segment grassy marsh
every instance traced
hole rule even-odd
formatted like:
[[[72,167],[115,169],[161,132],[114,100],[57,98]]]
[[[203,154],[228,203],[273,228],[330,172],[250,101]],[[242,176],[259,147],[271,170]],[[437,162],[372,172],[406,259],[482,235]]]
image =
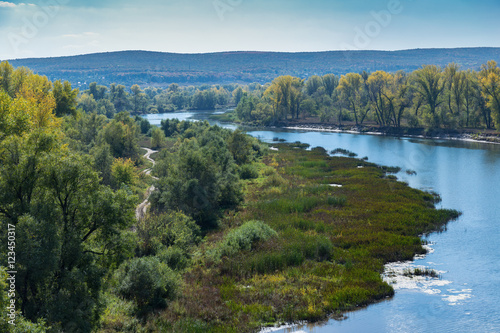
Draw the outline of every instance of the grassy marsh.
[[[193,250],[191,265],[183,272],[183,285],[180,297],[170,303],[168,308],[150,316],[142,328],[146,332],[254,332],[267,325],[305,320],[315,321],[369,304],[394,295],[394,290],[380,277],[385,263],[412,259],[417,254],[426,253],[419,235],[437,230],[460,213],[450,210],[438,210],[434,208],[435,196],[412,188],[392,178],[387,178],[387,173],[399,171],[362,161],[363,168],[358,168],[361,160],[342,157],[329,157],[324,149],[316,148],[309,152],[286,144],[274,144],[280,150],[271,152],[260,162],[253,165],[259,177],[245,180],[245,202],[235,211],[226,212],[220,228],[208,234],[200,246]],[[343,187],[333,187],[329,184],[341,184]]]

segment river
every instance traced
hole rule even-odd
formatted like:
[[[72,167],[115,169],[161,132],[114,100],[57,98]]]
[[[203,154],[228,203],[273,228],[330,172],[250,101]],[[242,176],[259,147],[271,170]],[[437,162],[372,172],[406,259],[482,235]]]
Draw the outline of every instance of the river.
[[[357,153],[359,157],[367,156],[370,162],[403,168],[397,177],[415,188],[440,193],[442,200],[438,207],[460,210],[464,214],[456,221],[450,222],[445,232],[429,234],[423,238],[429,242],[429,254],[409,263],[388,265],[387,270],[399,271],[407,267],[427,267],[439,271],[440,278],[406,279],[400,276],[386,278],[395,287],[396,295],[391,299],[348,314],[345,320],[330,320],[325,323],[284,328],[274,331],[281,333],[290,332],[339,333],[363,332],[500,332],[500,145],[458,141],[399,138],[382,136],[297,130],[267,129],[247,129],[248,133],[269,143],[276,137],[292,142],[299,141],[328,149],[343,148]],[[187,112],[145,116],[152,124],[159,125],[161,119],[172,118],[200,120],[206,119],[211,112]],[[406,170],[415,170],[417,175],[407,175]],[[221,125],[235,130],[236,125]]]

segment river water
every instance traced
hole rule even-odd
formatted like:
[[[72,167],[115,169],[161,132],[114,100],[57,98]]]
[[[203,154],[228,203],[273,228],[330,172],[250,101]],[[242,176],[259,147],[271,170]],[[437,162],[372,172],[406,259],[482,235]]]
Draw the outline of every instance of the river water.
[[[300,130],[264,129],[260,130],[248,129],[248,133],[269,143],[276,137],[292,142],[298,141],[330,150],[342,148],[355,152],[360,157],[368,156],[370,162],[384,165],[401,167],[402,171],[397,175],[399,179],[408,182],[410,186],[427,191],[435,191],[441,195],[442,201],[437,207],[456,209],[464,213],[459,219],[448,224],[446,231],[425,236],[429,244],[429,254],[412,262],[387,265],[386,270],[397,274],[388,274],[387,280],[397,291],[393,298],[347,314],[347,319],[340,321],[333,319],[321,324],[297,326],[275,330],[275,332],[312,332],[316,333],[337,332],[481,332],[500,332],[500,145],[444,140],[429,140],[342,133],[334,133]],[[188,112],[145,116],[152,124],[159,125],[161,119],[172,118],[201,120],[207,118],[210,112]],[[404,278],[396,273],[409,267],[423,267],[438,270],[441,278]],[[418,174],[410,176],[404,170],[414,170]],[[236,125],[221,125],[234,129]]]

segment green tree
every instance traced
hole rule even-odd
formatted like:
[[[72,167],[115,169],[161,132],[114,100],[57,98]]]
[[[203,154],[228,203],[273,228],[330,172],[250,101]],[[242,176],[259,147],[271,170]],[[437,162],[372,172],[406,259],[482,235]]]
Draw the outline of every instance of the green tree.
[[[153,148],[159,148],[163,146],[165,144],[166,140],[165,134],[160,128],[156,127],[155,126],[152,130],[151,135],[151,144]]]
[[[93,97],[92,95],[87,94],[83,94],[79,99],[78,104],[77,106],[85,112],[88,113],[92,113],[97,111],[97,103]]]
[[[76,98],[78,94],[78,89],[72,89],[71,85],[68,81],[64,81],[62,84],[61,81],[54,81],[52,92],[54,96],[56,103],[55,112],[56,116],[60,117],[69,114],[74,114],[76,111],[77,102]]]
[[[17,225],[18,246],[24,248],[17,258],[18,266],[18,283],[16,287],[23,315],[34,322],[43,315],[56,329],[70,331],[76,327],[83,332],[90,332],[97,321],[99,310],[98,306],[101,283],[105,270],[102,263],[110,263],[115,255],[122,255],[116,249],[120,241],[120,233],[131,225],[134,214],[134,200],[124,192],[113,193],[109,188],[100,185],[97,173],[92,170],[88,157],[54,148],[55,141],[44,135],[37,138],[17,138],[3,143],[9,147],[2,156],[0,185],[3,193],[18,193],[14,196],[0,198],[0,218],[2,230],[6,230],[5,223]]]
[[[99,100],[105,99],[108,88],[104,86],[100,85],[97,85],[96,81],[89,84],[89,89],[88,93],[93,96],[96,101],[101,101]]]
[[[475,96],[479,95],[477,93],[480,89],[476,74],[469,70],[465,74],[464,83],[463,94],[464,108],[465,106],[466,122],[465,120],[466,127],[469,127],[471,120],[471,115],[473,111]]]
[[[248,96],[244,95],[241,99],[235,111],[238,118],[239,119],[244,122],[249,122],[255,120],[252,114],[253,111],[255,111],[258,101],[258,99],[252,96]]]
[[[275,122],[282,119],[286,120],[289,114],[293,116],[296,111],[299,110],[298,106],[300,106],[301,99],[301,95],[300,91],[303,85],[303,80],[289,76],[280,76],[274,80],[264,93],[264,96],[271,102],[273,118]]]
[[[251,138],[240,130],[235,130],[230,136],[227,141],[228,148],[232,154],[235,161],[238,165],[242,165],[250,162],[253,158],[253,154]]]
[[[242,190],[233,157],[222,137],[227,135],[219,128],[212,128],[205,131],[196,138],[185,140],[174,154],[164,153],[154,169],[155,174],[160,176],[160,180],[155,183],[157,190],[152,193],[150,199],[153,211],[159,212],[169,210],[179,210],[191,217],[203,228],[213,227],[222,209],[234,207],[242,201]]]
[[[168,90],[173,93],[175,93],[179,91],[179,89],[180,89],[178,84],[174,83],[172,83],[171,85],[170,83]]]
[[[105,115],[108,119],[112,119],[114,116],[116,112],[116,110],[113,104],[107,99],[100,99],[97,103],[97,113],[100,114]]]
[[[360,74],[350,73],[342,76],[339,82],[339,86],[337,88],[341,93],[341,95],[345,102],[347,107],[351,111],[355,118],[356,125],[360,124],[359,123],[359,117],[361,114],[361,100],[362,78]]]
[[[137,183],[138,177],[134,164],[130,159],[123,159],[119,158],[114,160],[111,167],[111,175],[112,183],[115,188],[119,188],[124,185],[127,186],[133,186]]]
[[[311,96],[318,91],[319,88],[323,86],[323,82],[322,78],[316,75],[312,75],[314,76],[309,77],[305,84],[305,88],[308,95]]]
[[[316,102],[312,99],[309,98],[302,101],[300,107],[301,110],[304,115],[315,115],[317,112],[317,106]]]
[[[383,71],[378,71],[371,74],[366,81],[367,90],[372,107],[375,111],[377,123],[383,126],[385,126],[389,124],[391,120],[390,104],[387,102],[389,90],[389,84],[394,79],[392,75]]]
[[[122,112],[127,110],[130,104],[129,103],[128,94],[126,90],[125,86],[121,85],[111,84],[110,89],[110,100],[114,105],[117,112]]]
[[[114,157],[119,158],[130,158],[136,160],[139,156],[139,152],[138,139],[139,129],[136,123],[127,112],[115,114],[115,119],[108,123],[99,134],[101,142],[105,142],[110,145]]]
[[[1,89],[5,92],[12,97],[14,97],[13,85],[12,78],[14,72],[14,68],[13,67],[10,63],[6,62],[1,62],[0,65],[0,89]]]
[[[493,114],[493,120],[494,118],[496,129],[500,128],[500,69],[495,61],[489,61],[487,64],[483,65],[480,74],[482,90],[482,94],[486,101],[487,107],[491,109]]]
[[[170,212],[159,214],[151,214],[137,223],[137,232],[140,242],[140,246],[141,254],[146,255],[155,255],[164,250],[170,247],[176,247],[187,253],[190,248],[201,241],[201,234],[200,227],[196,224],[194,220],[190,218],[181,212],[177,212],[169,211]]]
[[[112,167],[114,160],[112,155],[110,146],[107,144],[100,145],[94,146],[90,152],[94,160],[94,168],[99,174],[101,178],[101,183],[105,185],[112,185]]]
[[[201,91],[198,91],[193,97],[192,106],[194,109],[203,110],[213,110],[217,104],[217,95],[215,90],[205,90]]]
[[[131,100],[132,108],[134,113],[144,113],[147,103],[147,96],[141,89],[139,85],[136,84],[131,87],[132,96],[131,94]]]
[[[339,78],[333,74],[327,74],[322,77],[323,85],[325,89],[325,91],[328,96],[332,96],[333,93],[338,86],[339,82]]]
[[[427,107],[426,111],[428,116],[427,122],[431,127],[435,127],[439,126],[440,120],[439,122],[438,108],[443,102],[442,95],[446,83],[443,77],[441,68],[433,65],[428,65],[414,72],[414,79],[416,86],[416,90],[424,102]]]
[[[237,87],[233,92],[233,97],[235,105],[238,105],[245,94],[244,90],[240,87]]]

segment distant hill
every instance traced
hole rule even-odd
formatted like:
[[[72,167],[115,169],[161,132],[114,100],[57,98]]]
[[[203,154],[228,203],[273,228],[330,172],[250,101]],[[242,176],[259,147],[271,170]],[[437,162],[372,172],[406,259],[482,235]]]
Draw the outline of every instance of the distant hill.
[[[39,74],[46,75],[52,80],[62,79],[70,81],[74,86],[86,87],[91,81],[106,85],[113,83],[123,84],[129,87],[135,83],[145,86],[166,86],[173,82],[183,85],[220,84],[237,82],[241,83],[268,82],[277,76],[287,74],[304,78],[314,75],[323,75],[329,73],[340,75],[350,72],[385,70],[391,72],[399,70],[412,71],[426,64],[444,66],[452,62],[459,64],[464,69],[479,69],[481,65],[490,60],[495,60],[500,63],[500,48],[458,48],[456,49],[419,49],[399,51],[341,51],[290,53],[268,52],[231,52],[200,54],[182,54],[140,51],[127,51],[49,58],[11,60],[13,67],[27,66]]]

